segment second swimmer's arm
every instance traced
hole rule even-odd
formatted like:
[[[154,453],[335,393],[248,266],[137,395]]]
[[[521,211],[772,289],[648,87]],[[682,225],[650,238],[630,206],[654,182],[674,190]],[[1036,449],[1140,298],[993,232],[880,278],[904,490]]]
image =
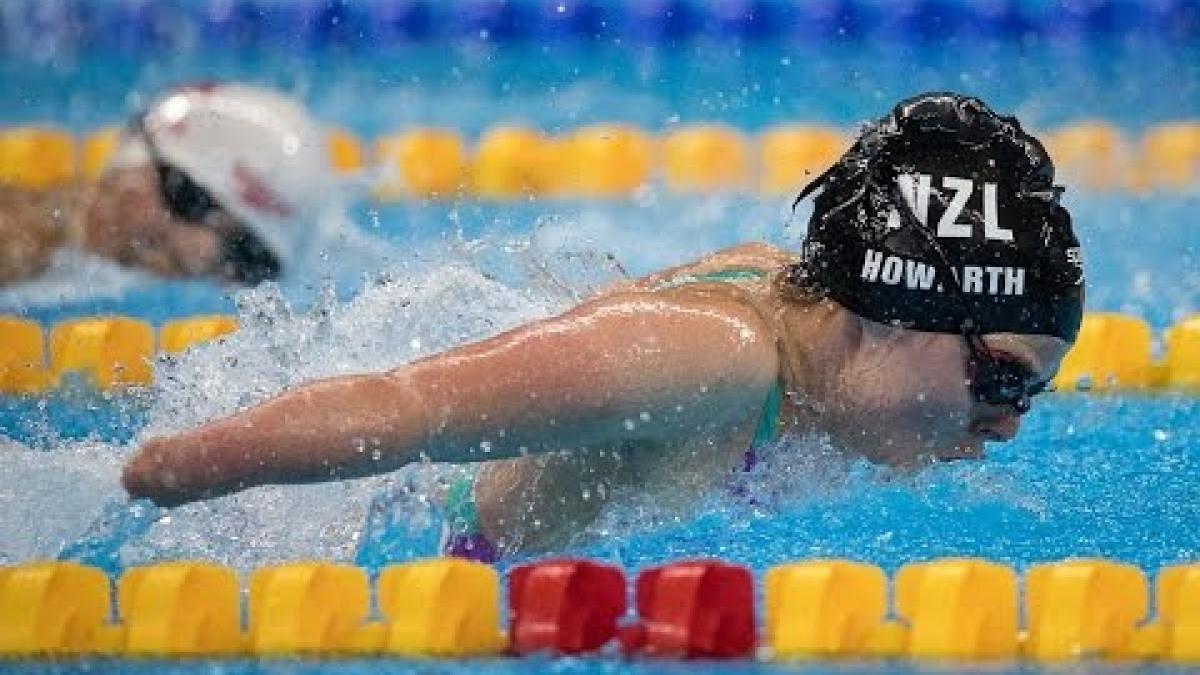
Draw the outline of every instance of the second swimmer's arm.
[[[126,470],[125,483],[132,494],[171,504],[271,482],[302,482],[381,473],[427,456],[434,461],[479,461],[622,440],[664,440],[702,433],[758,405],[777,375],[777,357],[771,333],[752,310],[637,295],[608,297],[555,318],[530,325],[408,365],[388,374],[338,378],[303,386],[245,412],[176,436],[147,442]]]
[[[60,189],[43,192],[21,189],[0,183],[0,285],[28,279],[40,274],[47,264],[53,251],[67,242],[67,222],[78,199],[77,189]]]

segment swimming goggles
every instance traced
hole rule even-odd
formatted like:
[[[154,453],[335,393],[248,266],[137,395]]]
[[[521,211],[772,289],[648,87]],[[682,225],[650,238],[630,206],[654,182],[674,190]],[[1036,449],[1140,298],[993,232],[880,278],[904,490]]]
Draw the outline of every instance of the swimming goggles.
[[[166,161],[147,129],[144,114],[138,114],[132,118],[130,125],[134,133],[141,137],[156,171],[161,203],[173,217],[185,223],[198,226],[208,226],[210,216],[215,213],[228,213],[209,190],[200,185],[184,172]],[[222,261],[229,269],[232,280],[242,283],[251,284],[280,277],[281,262],[260,239],[239,222],[235,230],[222,236]]]
[[[183,172],[164,162],[155,160],[155,165],[158,175],[159,189],[162,203],[172,215],[178,219],[191,224],[204,224],[211,213],[221,211],[222,207],[218,204],[209,191],[199,185]]]
[[[1047,390],[1049,382],[1041,378],[1025,364],[1013,358],[997,354],[986,347],[978,335],[964,334],[968,347],[967,364],[967,376],[971,394],[976,401],[997,406],[1009,406],[1022,414],[1030,409],[1033,397]]]

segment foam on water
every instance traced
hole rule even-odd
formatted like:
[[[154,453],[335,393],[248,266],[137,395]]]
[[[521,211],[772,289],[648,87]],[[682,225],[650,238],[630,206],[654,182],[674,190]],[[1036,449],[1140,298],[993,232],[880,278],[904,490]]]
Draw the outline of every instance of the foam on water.
[[[64,548],[81,537],[96,517],[116,495],[122,457],[109,446],[92,442],[65,444],[50,451],[34,449],[0,439],[0,453],[4,456],[0,466],[0,503],[6,505],[0,511],[0,563],[12,563],[55,556]]]

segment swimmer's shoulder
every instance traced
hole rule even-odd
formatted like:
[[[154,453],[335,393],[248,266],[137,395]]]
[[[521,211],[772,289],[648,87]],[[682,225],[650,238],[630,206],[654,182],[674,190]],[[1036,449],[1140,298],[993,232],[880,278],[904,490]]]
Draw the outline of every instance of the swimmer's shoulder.
[[[761,242],[749,242],[717,251],[699,260],[696,264],[723,266],[734,266],[760,269],[766,271],[773,272],[784,266],[796,261],[797,257],[795,253]]]
[[[777,313],[782,304],[775,289],[777,275],[797,258],[793,253],[766,244],[752,243],[719,250],[690,263],[671,268],[609,289],[594,300],[603,303],[641,303],[651,299],[667,307],[676,306],[693,310],[703,310],[702,314],[721,318],[722,323],[731,319],[746,332],[745,337],[755,343],[770,344],[773,351],[778,337]]]

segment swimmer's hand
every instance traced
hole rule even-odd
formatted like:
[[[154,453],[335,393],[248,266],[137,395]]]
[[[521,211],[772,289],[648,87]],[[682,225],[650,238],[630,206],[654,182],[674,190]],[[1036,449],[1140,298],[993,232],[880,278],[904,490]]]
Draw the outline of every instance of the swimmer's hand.
[[[124,468],[121,482],[132,499],[149,499],[158,506],[169,507],[177,506],[188,502],[217,496],[221,491],[213,484],[187,484],[173,467],[170,459],[173,454],[184,451],[170,439],[152,439],[144,444]]]

